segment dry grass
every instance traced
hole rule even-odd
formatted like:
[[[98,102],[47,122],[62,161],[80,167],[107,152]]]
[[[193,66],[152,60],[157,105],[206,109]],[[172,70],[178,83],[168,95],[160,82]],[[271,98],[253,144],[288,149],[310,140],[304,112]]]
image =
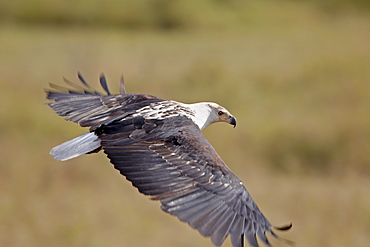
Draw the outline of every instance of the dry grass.
[[[84,132],[80,128],[57,117],[45,104],[43,89],[49,81],[56,83],[61,82],[61,75],[73,80],[79,69],[89,81],[96,82],[101,71],[105,72],[114,91],[118,92],[118,79],[122,71],[125,75],[128,91],[146,93],[185,102],[202,101],[215,101],[227,107],[238,119],[238,126],[235,130],[223,124],[212,126],[204,132],[223,158],[243,181],[269,219],[276,225],[293,222],[293,230],[282,236],[297,242],[297,246],[365,246],[370,240],[369,154],[370,120],[369,108],[370,26],[368,17],[346,16],[332,19],[303,10],[295,13],[296,22],[287,22],[282,18],[272,24],[262,24],[259,28],[225,31],[195,31],[163,33],[114,30],[25,28],[17,26],[3,26],[0,30],[0,83],[1,87],[0,158],[0,246],[23,246],[212,246],[210,241],[176,219],[159,211],[159,202],[151,202],[141,195],[112,168],[103,154],[91,155],[64,163],[53,161],[48,152],[51,147]],[[228,239],[224,246],[231,246]],[[284,245],[274,241],[276,246]]]

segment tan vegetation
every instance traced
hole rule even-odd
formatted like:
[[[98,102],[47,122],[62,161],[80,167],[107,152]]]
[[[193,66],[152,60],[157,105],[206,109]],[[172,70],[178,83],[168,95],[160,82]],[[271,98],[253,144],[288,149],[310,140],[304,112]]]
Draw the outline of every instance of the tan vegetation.
[[[117,92],[120,73],[124,74],[128,91],[151,94],[164,98],[185,102],[214,101],[226,107],[239,120],[236,130],[224,124],[212,125],[204,133],[232,170],[242,179],[264,213],[276,225],[293,222],[293,230],[281,235],[296,242],[298,246],[366,246],[370,240],[370,113],[370,17],[353,10],[328,15],[306,3],[283,2],[279,5],[266,1],[249,3],[253,12],[244,7],[234,17],[233,10],[224,11],[219,7],[209,11],[210,18],[191,19],[199,22],[165,31],[145,25],[141,28],[121,29],[120,25],[95,27],[93,22],[86,26],[71,24],[60,26],[35,24],[30,26],[10,14],[0,26],[0,83],[1,87],[0,108],[0,246],[18,247],[61,246],[212,246],[211,242],[183,223],[160,211],[158,202],[152,202],[140,194],[116,172],[102,153],[83,157],[67,162],[56,162],[47,154],[52,147],[84,132],[81,128],[58,117],[47,107],[43,90],[49,81],[62,84],[61,75],[75,82],[77,69],[96,87],[100,72],[105,72],[112,90]],[[280,242],[272,240],[275,246],[285,246]],[[183,17],[185,25],[191,18]],[[224,246],[231,246],[227,238]]]

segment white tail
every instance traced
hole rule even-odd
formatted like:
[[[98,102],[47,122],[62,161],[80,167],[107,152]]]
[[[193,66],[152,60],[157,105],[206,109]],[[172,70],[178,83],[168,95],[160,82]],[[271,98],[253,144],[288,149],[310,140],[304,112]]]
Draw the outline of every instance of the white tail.
[[[93,133],[89,132],[70,140],[63,143],[51,149],[52,150],[48,153],[53,156],[55,160],[58,160],[63,161],[71,159],[82,155],[93,151],[101,146],[99,138]]]

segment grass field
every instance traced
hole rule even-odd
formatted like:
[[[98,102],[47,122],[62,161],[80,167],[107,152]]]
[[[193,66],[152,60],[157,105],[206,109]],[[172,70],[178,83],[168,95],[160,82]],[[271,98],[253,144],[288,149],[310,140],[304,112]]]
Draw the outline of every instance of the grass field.
[[[110,28],[37,26],[3,23],[0,29],[0,117],[0,246],[18,247],[55,246],[111,246],[212,246],[211,242],[183,223],[160,211],[158,202],[153,202],[141,195],[121,176],[116,172],[102,153],[83,157],[63,163],[55,161],[47,153],[54,146],[86,131],[60,118],[47,107],[43,90],[50,82],[62,84],[62,76],[76,82],[76,72],[80,71],[92,85],[97,86],[98,75],[104,72],[113,91],[118,92],[119,75],[124,74],[128,91],[152,94],[160,97],[184,102],[215,101],[229,109],[238,118],[238,127],[234,129],[224,124],[211,125],[204,133],[231,169],[241,178],[261,209],[273,224],[280,225],[293,222],[293,230],[280,235],[296,242],[296,246],[366,246],[370,240],[370,106],[370,17],[352,12],[337,17],[297,5],[288,5],[286,9],[272,17],[248,25],[222,29],[206,28],[165,31]],[[275,246],[285,246],[280,242],[271,240]],[[231,246],[228,238],[223,246]]]

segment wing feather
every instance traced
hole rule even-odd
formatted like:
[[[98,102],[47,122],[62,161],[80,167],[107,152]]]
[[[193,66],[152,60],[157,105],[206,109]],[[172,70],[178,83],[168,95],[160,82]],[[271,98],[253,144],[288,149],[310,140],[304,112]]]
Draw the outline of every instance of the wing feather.
[[[125,84],[124,80],[124,76],[122,75],[121,74],[120,83],[120,94],[122,95],[126,94]]]
[[[160,200],[162,210],[176,216],[182,221],[186,222],[205,236],[209,236],[216,246],[220,246],[229,234],[234,247],[243,247],[243,235],[252,246],[257,246],[256,234],[264,243],[269,244],[264,232],[270,232],[271,225],[261,212],[239,179],[234,175],[217,154],[196,125],[188,118],[179,116],[160,120],[152,120],[153,128],[143,129],[146,120],[139,117],[135,117],[121,121],[116,121],[97,129],[104,151],[114,165],[141,193],[151,196],[151,199]]]
[[[103,125],[106,125],[114,121],[122,119],[132,114],[136,113],[136,111],[155,102],[160,102],[164,100],[153,96],[141,94],[131,94],[111,95],[104,75],[101,76],[100,81],[102,87],[108,95],[103,95],[92,88],[85,80],[79,72],[78,76],[82,84],[81,86],[73,83],[66,79],[64,79],[65,83],[74,88],[72,89],[49,83],[52,90],[46,90],[47,95],[47,99],[55,101],[47,104],[59,115],[64,117],[68,120],[79,124],[83,127],[90,127],[90,130],[94,130]]]
[[[78,77],[80,81],[81,82],[85,85],[84,86],[90,89],[93,89],[91,87],[86,81],[83,77],[81,73],[79,71],[78,73]]]
[[[109,88],[107,84],[106,78],[104,74],[101,74],[100,79],[100,83],[102,87],[108,95],[111,95]]]
[[[219,246],[222,244],[229,233],[229,229],[231,228],[231,225],[236,216],[236,214],[235,212],[231,212],[228,210],[227,210],[222,217],[220,217],[214,225],[213,233],[211,237],[212,242],[217,246]]]
[[[230,229],[230,237],[233,247],[243,247],[244,245],[244,222],[244,217],[241,216],[241,215],[236,212],[236,216],[234,220],[231,224]]]
[[[217,197],[216,197],[212,194],[208,193],[203,190],[199,189],[193,192],[196,192],[198,196],[189,198],[185,195],[184,197],[181,204],[173,204],[173,206],[169,206],[168,204],[163,204],[162,209],[171,214],[178,215],[182,215],[186,217],[188,217],[192,215],[194,211],[198,212],[201,209],[206,207],[204,205],[216,203],[217,201]]]

